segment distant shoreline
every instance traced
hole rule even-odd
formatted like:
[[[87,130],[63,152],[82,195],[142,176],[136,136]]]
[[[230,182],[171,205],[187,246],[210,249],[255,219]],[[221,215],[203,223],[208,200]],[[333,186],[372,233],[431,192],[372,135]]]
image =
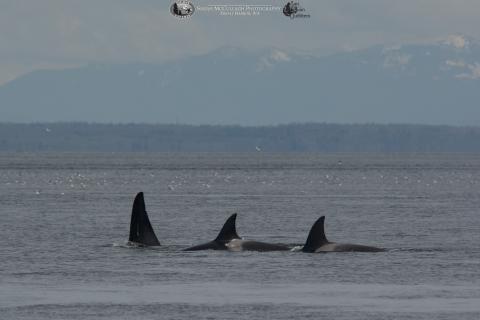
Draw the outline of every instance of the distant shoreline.
[[[269,126],[211,125],[157,124],[111,124],[76,122],[62,122],[58,123],[0,123],[0,152],[123,152],[323,152],[327,153],[348,152],[480,152],[480,127],[472,126],[467,127],[439,125],[395,124],[361,124],[299,123]]]

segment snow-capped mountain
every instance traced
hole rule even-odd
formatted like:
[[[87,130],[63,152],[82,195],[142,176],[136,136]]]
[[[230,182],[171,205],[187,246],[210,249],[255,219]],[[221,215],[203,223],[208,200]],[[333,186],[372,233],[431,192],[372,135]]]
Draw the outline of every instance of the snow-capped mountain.
[[[74,69],[36,71],[19,78],[0,88],[1,121],[87,121],[110,122],[171,122],[221,124],[270,124],[292,122],[388,122],[467,125],[480,125],[480,46],[478,41],[463,35],[455,34],[431,43],[396,46],[377,46],[362,50],[339,53],[324,57],[296,53],[276,48],[253,51],[232,47],[224,47],[206,54],[163,64],[132,64],[122,65],[94,64]]]

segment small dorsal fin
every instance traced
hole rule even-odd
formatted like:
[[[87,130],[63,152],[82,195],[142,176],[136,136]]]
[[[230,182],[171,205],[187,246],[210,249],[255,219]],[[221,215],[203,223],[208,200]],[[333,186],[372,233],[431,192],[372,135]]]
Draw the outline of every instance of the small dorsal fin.
[[[313,252],[320,247],[325,244],[329,242],[328,241],[325,235],[324,226],[325,216],[321,216],[313,225],[311,229],[306,242],[302,250],[304,252]]]
[[[227,242],[233,239],[241,239],[238,235],[236,231],[236,217],[237,215],[238,214],[234,213],[227,219],[220,232],[214,241],[225,242]]]
[[[145,207],[144,196],[142,191],[136,195],[133,205],[132,210],[130,229],[129,241],[149,246],[160,246],[160,243],[157,238],[148,217]]]

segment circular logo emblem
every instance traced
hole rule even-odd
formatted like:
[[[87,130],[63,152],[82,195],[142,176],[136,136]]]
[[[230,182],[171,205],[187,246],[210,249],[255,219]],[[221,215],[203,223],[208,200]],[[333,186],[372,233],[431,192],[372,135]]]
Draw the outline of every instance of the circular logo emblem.
[[[192,2],[184,0],[178,0],[173,3],[170,8],[170,11],[172,15],[182,18],[184,18],[192,16],[195,10],[195,8]]]
[[[284,6],[283,10],[283,14],[288,17],[292,17],[294,15],[298,12],[298,3],[293,2],[295,1],[290,1]]]

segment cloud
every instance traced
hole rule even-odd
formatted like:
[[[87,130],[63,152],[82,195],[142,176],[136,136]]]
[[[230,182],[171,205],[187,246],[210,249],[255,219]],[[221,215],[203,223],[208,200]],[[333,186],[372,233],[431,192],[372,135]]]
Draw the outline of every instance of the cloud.
[[[274,50],[271,55],[271,57],[274,61],[279,62],[287,62],[291,60],[291,59],[288,54],[279,50]]]
[[[397,47],[384,48],[383,53],[385,57],[384,60],[384,65],[383,63],[384,68],[392,68],[399,67],[403,69],[407,65],[408,65],[412,57],[411,55],[398,51],[401,47],[399,46],[395,46]]]
[[[276,63],[282,63],[291,61],[291,57],[285,52],[281,51],[277,49],[275,49],[267,55],[263,56],[260,60],[257,65],[256,70],[258,72],[268,69],[270,69],[274,67]]]
[[[447,45],[453,46],[454,47],[458,49],[464,49],[469,47],[469,41],[465,36],[456,34],[458,35],[449,35],[445,41],[443,42]]]
[[[450,67],[463,68],[464,68],[468,65],[462,60],[448,60],[444,63],[448,66]]]
[[[120,0],[104,0],[100,1],[86,0],[1,0],[0,9],[0,68],[11,70],[8,74],[0,74],[0,83],[11,79],[14,74],[21,74],[27,71],[45,66],[66,66],[84,64],[91,62],[121,63],[130,62],[156,62],[169,60],[191,54],[199,54],[209,51],[213,46],[208,35],[199,22],[192,19],[188,21],[179,21],[169,14],[164,2],[142,1],[142,3]]]
[[[175,57],[185,51],[199,52],[208,48],[208,41],[202,34],[202,27],[194,19],[182,25],[170,15],[165,7],[157,4],[133,6],[132,2],[107,0],[98,1],[88,0],[44,0],[40,1],[30,0],[4,0],[11,4],[8,9],[0,14],[0,26],[3,31],[0,40],[0,59],[15,57],[25,60],[36,59],[68,61],[98,61],[163,60]]]
[[[476,80],[480,79],[480,63],[476,62],[474,64],[470,64],[467,66],[470,72],[468,73],[463,73],[456,76],[456,78],[463,79],[472,80]]]

